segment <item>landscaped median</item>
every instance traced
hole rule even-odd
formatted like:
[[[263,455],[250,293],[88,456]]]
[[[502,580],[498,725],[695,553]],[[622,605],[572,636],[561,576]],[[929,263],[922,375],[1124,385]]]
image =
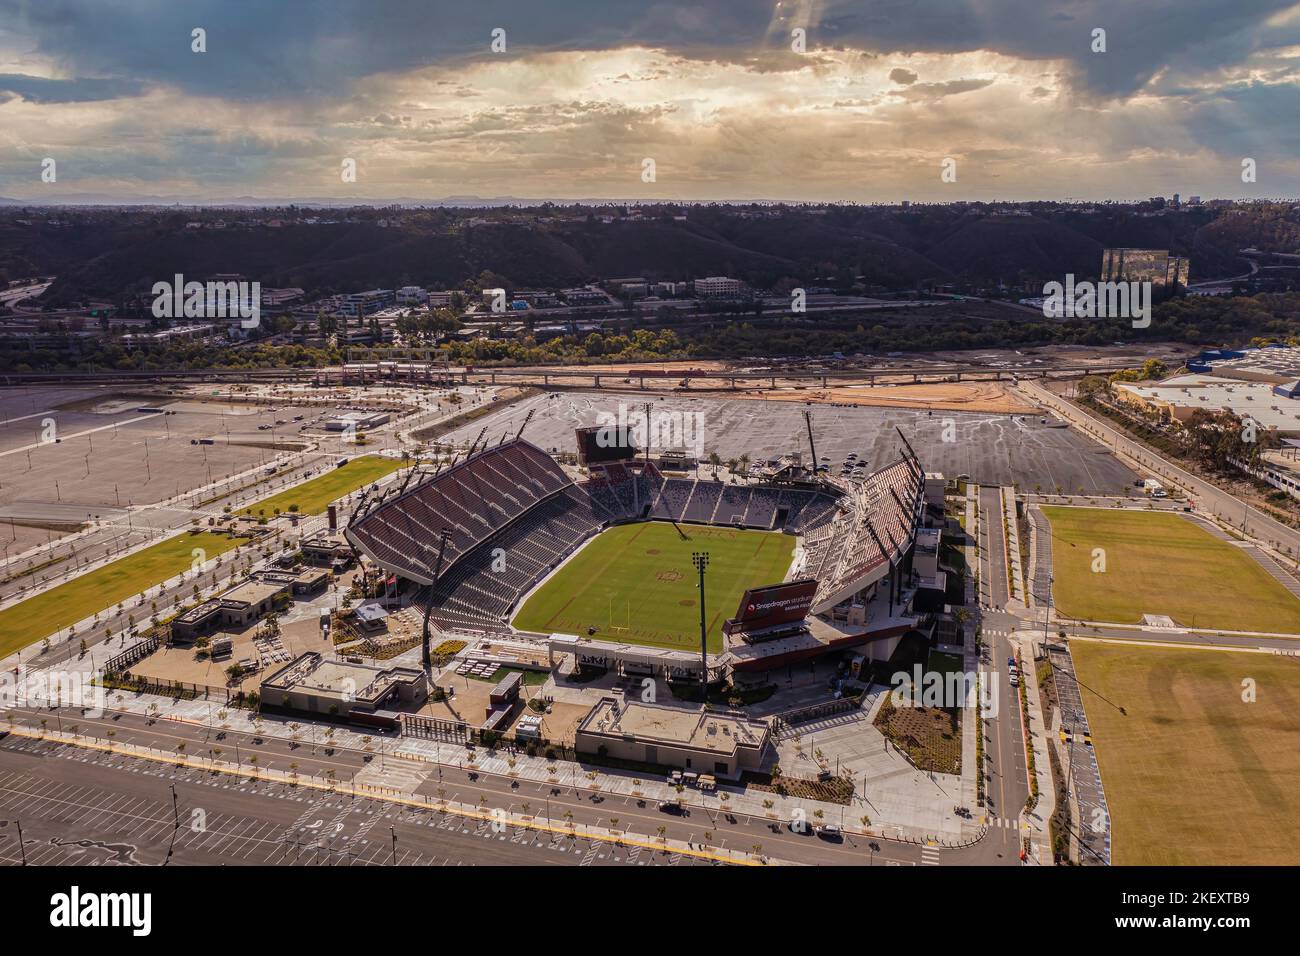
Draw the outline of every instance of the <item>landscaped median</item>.
[[[106,610],[190,568],[196,559],[207,561],[238,546],[243,541],[224,534],[199,532],[180,534],[119,559],[0,611],[0,658],[93,615]]]

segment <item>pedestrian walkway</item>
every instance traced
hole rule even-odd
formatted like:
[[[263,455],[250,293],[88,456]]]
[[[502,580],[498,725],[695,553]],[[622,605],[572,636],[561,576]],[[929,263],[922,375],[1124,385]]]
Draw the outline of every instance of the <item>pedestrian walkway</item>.
[[[1087,742],[1090,738],[1090,730],[1068,647],[1053,644],[1047,652],[1053,669],[1057,697],[1060,710],[1058,727],[1069,735],[1064,771],[1070,778],[1071,787],[1081,819],[1073,820],[1072,829],[1082,845],[1078,861],[1086,865],[1111,864],[1111,838],[1109,813],[1093,748]]]
[[[1008,585],[1010,601],[1016,602],[1025,607],[1029,606],[1025,592],[1025,576],[1023,571],[1019,537],[1019,530],[1016,512],[1016,501],[1014,488],[1005,486],[1000,489],[1002,497],[1002,508],[1004,523],[1007,535],[1006,549],[1008,562]]]
[[[1040,689],[1033,649],[1034,641],[1021,637],[1021,679],[1024,683],[1028,738],[1033,754],[1033,785],[1037,791],[1037,800],[1033,807],[1022,812],[1021,817],[1025,838],[1030,841],[1031,862],[1041,865],[1053,865],[1053,853],[1048,822],[1054,811],[1056,795],[1047,748],[1049,729],[1042,709]],[[1018,697],[1015,705],[1020,708]]]
[[[1183,517],[1191,521],[1218,539],[1239,548],[1250,556],[1291,593],[1300,600],[1300,578],[1297,574],[1278,562],[1263,548],[1253,541],[1243,539],[1228,533],[1218,525],[1197,515],[1183,513]]]
[[[1038,505],[1031,505],[1028,514],[1031,527],[1031,591],[1035,604],[1050,608],[1052,597],[1053,540],[1050,523]]]

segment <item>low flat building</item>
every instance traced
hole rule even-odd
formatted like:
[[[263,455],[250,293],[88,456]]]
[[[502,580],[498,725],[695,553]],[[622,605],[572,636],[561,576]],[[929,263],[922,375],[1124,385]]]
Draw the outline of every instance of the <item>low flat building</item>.
[[[220,629],[242,629],[259,620],[272,610],[291,601],[292,581],[286,582],[253,578],[177,616],[171,623],[171,637],[174,642],[187,643]]]
[[[770,742],[770,732],[766,723],[707,711],[636,702],[625,702],[613,697],[602,697],[578,726],[574,748],[581,752],[654,765],[670,766],[737,780],[745,770],[760,770]]]
[[[371,713],[380,709],[416,709],[426,701],[429,689],[426,674],[418,668],[376,666],[339,660],[330,660],[315,652],[308,652],[266,677],[261,683],[260,694],[263,705],[301,712],[346,717],[355,712]]]
[[[324,424],[324,430],[337,432],[356,431],[374,428],[387,423],[390,419],[390,415],[386,413],[373,413],[352,411],[327,420]]]
[[[550,635],[548,642],[548,665],[554,669],[557,656],[572,655],[576,667],[610,670],[621,676],[646,676],[666,679],[699,680],[702,667],[700,653],[598,640],[560,633]],[[723,668],[712,656],[709,661],[709,679],[714,680],[723,677]]]
[[[1290,396],[1285,388],[1279,393],[1271,382],[1222,378],[1217,375],[1190,374],[1173,377],[1158,383],[1116,383],[1113,390],[1116,399],[1158,414],[1166,420],[1185,423],[1198,408],[1213,413],[1226,409],[1239,417],[1253,419],[1263,430],[1271,430],[1283,435],[1300,435],[1300,400]]]
[[[267,570],[254,573],[251,577],[260,581],[289,587],[291,595],[295,598],[310,596],[324,591],[330,581],[330,572],[322,568],[306,568],[301,571],[295,572]]]
[[[300,545],[300,549],[306,562],[317,566],[328,567],[337,559],[349,559],[352,555],[352,548],[341,535],[319,535],[321,536],[305,540]]]

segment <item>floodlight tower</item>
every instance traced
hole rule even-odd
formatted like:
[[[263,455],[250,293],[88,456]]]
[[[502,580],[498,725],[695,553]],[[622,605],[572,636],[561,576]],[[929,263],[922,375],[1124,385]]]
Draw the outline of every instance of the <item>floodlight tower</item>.
[[[445,549],[450,533],[449,527],[442,527],[440,534],[440,540],[437,561],[430,584],[430,589],[428,605],[424,616],[422,632],[422,664],[427,674],[432,675],[432,663],[430,643],[430,618],[433,606],[434,591],[443,561]]]
[[[709,552],[693,552],[692,561],[698,572],[699,580],[700,630],[702,674],[701,673],[703,703],[707,708],[707,686],[708,682],[705,597],[705,571],[709,562]]]

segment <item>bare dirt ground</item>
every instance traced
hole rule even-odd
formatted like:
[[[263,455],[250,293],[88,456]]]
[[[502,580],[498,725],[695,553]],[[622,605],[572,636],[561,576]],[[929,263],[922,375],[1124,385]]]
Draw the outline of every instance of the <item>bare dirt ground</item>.
[[[738,397],[748,397],[771,401],[786,401],[865,406],[922,408],[926,409],[1015,414],[1034,414],[1037,410],[1022,397],[999,382],[906,384],[878,386],[844,386],[825,388],[781,388],[774,390],[754,390],[737,393]]]

